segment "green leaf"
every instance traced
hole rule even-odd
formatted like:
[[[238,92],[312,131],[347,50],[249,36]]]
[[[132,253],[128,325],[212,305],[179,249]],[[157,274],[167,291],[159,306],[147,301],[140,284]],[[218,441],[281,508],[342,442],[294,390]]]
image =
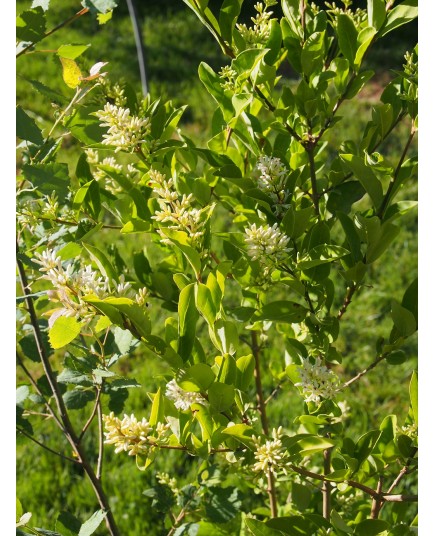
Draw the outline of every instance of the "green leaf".
[[[413,413],[414,420],[417,426],[418,424],[418,378],[417,374],[414,370],[410,381],[409,391],[410,395],[410,402]]]
[[[224,320],[220,319],[214,323],[213,329],[209,328],[209,333],[211,340],[217,349],[218,349],[224,354],[229,354],[233,355],[236,351],[239,343],[238,332],[236,325],[234,322]]]
[[[41,131],[34,120],[26,114],[26,112],[19,106],[17,106],[16,111],[16,136],[24,140],[30,141],[30,142],[40,146],[43,142],[43,137]]]
[[[302,511],[308,508],[309,506],[312,495],[312,493],[309,488],[305,485],[300,484],[293,481],[291,492],[291,502],[296,506],[297,510]]]
[[[16,17],[16,36],[18,40],[29,42],[36,43],[44,37],[46,29],[46,20],[44,10],[40,5],[32,9],[24,11]]]
[[[32,85],[34,89],[44,96],[48,98],[50,101],[60,105],[63,105],[67,103],[66,98],[61,94],[36,80],[31,80],[24,77],[22,78]]]
[[[262,522],[252,518],[246,518],[245,523],[246,527],[251,535],[256,536],[278,536],[282,534],[280,531],[272,529]]]
[[[215,73],[211,67],[204,62],[200,63],[198,73],[201,81],[211,95],[216,101],[223,113],[224,121],[231,121],[233,114],[233,106],[230,98],[224,94],[223,86],[222,88],[221,83],[222,81],[219,76]]]
[[[59,316],[55,321],[49,332],[49,341],[53,349],[58,349],[67,345],[79,335],[81,329],[81,325],[76,318],[72,317]]]
[[[106,517],[107,513],[102,510],[97,510],[81,527],[78,536],[89,536],[93,534],[99,526],[105,517]]]
[[[81,5],[90,9],[91,13],[95,14],[100,13],[104,14],[114,9],[118,4],[118,0],[82,0]]]
[[[381,183],[372,170],[370,166],[366,165],[363,158],[352,154],[341,154],[340,158],[344,161],[360,182],[370,197],[376,209],[379,210],[383,200],[383,192]]]
[[[240,12],[243,0],[225,0],[222,5],[220,9],[219,20],[219,24],[221,31],[221,37],[230,44],[232,43],[232,33],[234,29],[237,18]]]
[[[77,536],[80,530],[81,523],[75,516],[70,513],[66,511],[61,511],[58,516],[55,525],[55,529],[64,536]]]
[[[153,400],[149,422],[150,426],[154,426],[158,423],[164,422],[164,404],[163,393],[161,392],[161,388],[159,388]]]
[[[91,45],[90,44],[86,45],[62,45],[58,48],[57,52],[57,56],[73,60],[78,57],[86,51]]]
[[[333,526],[340,531],[341,531],[347,534],[351,534],[353,533],[353,529],[346,524],[343,520],[339,513],[334,510],[333,509],[330,516],[330,520]]]
[[[245,424],[237,424],[223,429],[221,433],[228,436],[233,437],[245,444],[251,445],[252,441],[251,437],[254,433],[254,429],[250,426]]]
[[[325,244],[323,244],[313,248],[304,256],[300,260],[297,264],[297,268],[303,271],[318,266],[332,262],[349,254],[349,251],[343,247]]]
[[[375,447],[381,435],[381,430],[372,430],[362,435],[357,442],[354,454],[354,457],[358,460],[360,464],[367,458]]]
[[[337,18],[337,31],[339,46],[345,58],[349,61],[350,65],[354,65],[354,61],[356,56],[358,45],[357,41],[358,33],[353,21],[347,14],[339,14]]]
[[[386,4],[385,0],[368,0],[367,4],[368,20],[368,25],[374,27],[378,31],[381,27],[386,18]]]
[[[226,523],[235,517],[238,513],[242,503],[241,504],[240,492],[237,488],[230,486],[225,488],[214,486],[208,486],[204,500],[206,516],[212,523]]]
[[[382,29],[379,35],[381,38],[391,31],[401,26],[410,22],[416,18],[418,14],[418,0],[405,0],[390,11],[387,16],[386,23]]]
[[[394,326],[391,335],[392,342],[394,342],[397,338],[402,337],[406,338],[413,334],[416,330],[416,321],[412,313],[404,307],[401,306],[396,300],[392,300],[391,316],[394,323]]]
[[[182,376],[181,380],[178,381],[178,385],[183,389],[187,391],[198,392],[203,391],[207,391],[209,387],[215,379],[215,375],[210,366],[204,363],[196,363],[196,364],[188,368]]]
[[[389,525],[386,521],[375,519],[367,519],[355,525],[354,532],[354,536],[387,536],[388,532]]]
[[[189,244],[188,237],[186,233],[181,231],[176,231],[172,229],[162,227],[161,230],[162,234],[169,238],[174,245],[179,248],[186,258],[192,267],[194,271],[197,279],[199,278],[201,270],[201,258],[199,253]]]
[[[93,179],[84,185],[76,192],[73,202],[73,209],[78,211],[82,210],[89,213],[94,220],[97,220],[101,209],[100,192],[99,183]]]
[[[209,409],[201,404],[196,403],[192,404],[190,409],[194,412],[194,416],[198,421],[200,425],[202,434],[202,441],[204,442],[211,439],[213,432],[213,422],[209,412]]]
[[[19,386],[16,390],[16,405],[22,404],[28,397],[30,393],[29,387],[26,385],[21,385],[23,386]]]
[[[42,7],[44,11],[48,11],[47,10],[49,7],[50,0],[33,0],[31,7],[32,9],[38,7],[38,6]]]
[[[375,28],[371,27],[367,27],[362,30],[358,36],[358,41],[359,45],[357,51],[354,61],[355,68],[359,68],[363,60],[365,54],[376,34]]]
[[[91,258],[96,264],[99,270],[103,276],[108,278],[111,283],[118,282],[118,278],[117,273],[112,266],[105,254],[96,247],[89,244],[83,243],[83,247],[88,253]]]
[[[79,389],[77,388],[63,394],[63,399],[67,408],[68,409],[75,410],[84,408],[87,404],[95,399],[95,393],[92,391]]]
[[[68,165],[63,163],[49,163],[47,164],[27,164],[23,166],[22,171],[25,178],[42,194],[51,195],[55,190],[60,203],[63,203],[68,193],[68,188],[70,181]]]
[[[99,120],[92,114],[100,109],[100,106],[92,105],[84,105],[86,106],[81,106],[77,109],[67,118],[66,118],[64,123],[74,137],[86,145],[91,145],[101,143],[103,136],[106,130],[100,126]]]
[[[179,297],[178,308],[178,352],[184,361],[188,360],[191,355],[195,339],[196,329],[196,325],[199,315],[195,303],[195,284],[189,284],[181,290]]]
[[[240,357],[236,361],[237,372],[236,381],[236,385],[239,389],[246,392],[252,383],[255,365],[255,361],[253,355],[249,354],[250,355]]]
[[[209,326],[213,326],[216,316],[217,312],[212,298],[210,289],[205,285],[201,283],[196,283],[195,288],[195,298],[196,306],[198,310],[202,315],[205,319]]]
[[[308,514],[303,516],[297,515],[273,518],[267,521],[267,526],[274,528],[292,536],[311,536],[314,534],[318,534],[318,529],[323,528],[327,529],[331,526],[325,519],[313,514]]]
[[[276,301],[263,306],[254,317],[257,320],[265,320],[290,323],[297,323],[302,321],[306,316],[307,310],[302,306],[296,302],[286,301]]]
[[[220,382],[216,382],[211,385],[208,391],[209,402],[213,409],[214,409],[218,412],[222,412],[227,410],[231,407],[234,400],[235,390],[233,385],[228,385]]]

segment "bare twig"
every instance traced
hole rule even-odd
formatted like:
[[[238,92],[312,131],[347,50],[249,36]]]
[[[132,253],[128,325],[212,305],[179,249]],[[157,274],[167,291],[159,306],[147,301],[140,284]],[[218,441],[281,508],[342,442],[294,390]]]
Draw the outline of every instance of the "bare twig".
[[[371,519],[376,519],[378,518],[382,503],[382,501],[377,498],[373,498],[372,503],[371,512],[371,516],[370,514]],[[383,475],[380,475],[378,481],[376,490],[379,495],[382,491],[382,487],[384,479]]]
[[[331,482],[327,480],[324,480],[322,489],[323,499],[323,516],[326,520],[330,520],[331,508]],[[324,460],[324,474],[325,476],[329,474],[331,470],[331,448],[324,450],[323,456]]]
[[[389,353],[390,352],[388,352],[378,356],[373,363],[366,368],[355,376],[342,385],[343,386],[339,389],[342,390],[358,380],[375,367],[382,361],[386,358]]]
[[[352,298],[354,294],[358,288],[358,285],[354,282],[351,286],[347,287],[347,292],[343,303],[338,313],[337,318],[340,321],[342,317],[345,313],[352,300]]]
[[[74,459],[63,454],[52,449],[35,438],[24,430],[24,429],[17,427],[17,431],[22,434],[41,447],[46,450],[53,454],[54,454],[61,458],[76,464],[81,464],[81,463],[78,459]]]

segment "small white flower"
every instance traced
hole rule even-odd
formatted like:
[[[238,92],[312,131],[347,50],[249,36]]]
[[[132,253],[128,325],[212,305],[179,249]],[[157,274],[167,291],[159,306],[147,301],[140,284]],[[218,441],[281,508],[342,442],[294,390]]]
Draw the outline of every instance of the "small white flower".
[[[277,223],[272,226],[266,225],[258,227],[254,224],[250,225],[250,227],[245,229],[246,236],[245,241],[247,245],[247,253],[253,260],[262,259],[267,256],[275,263],[286,258],[286,254],[289,250],[288,245],[289,239],[285,234],[279,231]]]
[[[264,444],[261,444],[261,438],[257,438],[256,436],[252,436],[256,448],[255,455],[256,462],[253,467],[253,470],[257,472],[261,471],[267,473],[271,473],[276,474],[279,469],[286,473],[285,462],[286,464],[287,453],[281,442],[282,429],[280,426],[276,431],[275,427],[272,431],[273,440],[266,440]]]
[[[317,357],[313,365],[308,358],[303,359],[303,365],[298,368],[301,380],[301,382],[295,384],[295,386],[300,386],[306,402],[312,402],[319,404],[322,399],[331,399],[335,397],[339,390],[339,380],[335,373],[322,364],[321,358]]]
[[[285,190],[285,184],[288,173],[288,171],[279,158],[264,155],[259,157],[256,167],[256,169],[259,173],[258,182],[259,189],[265,192],[273,200],[275,212],[280,214],[289,206],[285,204],[289,193]]]
[[[180,387],[177,383],[175,379],[173,379],[166,385],[166,389],[165,396],[174,402],[176,408],[183,410],[188,410],[193,403],[203,403],[204,399],[199,393],[186,391]]]

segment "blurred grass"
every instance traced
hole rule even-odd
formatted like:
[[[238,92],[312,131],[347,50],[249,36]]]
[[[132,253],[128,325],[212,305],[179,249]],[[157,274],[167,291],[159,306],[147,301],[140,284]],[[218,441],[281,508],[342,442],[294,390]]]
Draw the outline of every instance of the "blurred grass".
[[[214,105],[198,79],[197,70],[200,61],[205,61],[216,69],[225,63],[217,45],[188,8],[180,2],[161,1],[161,9],[155,9],[158,3],[149,1],[140,4],[146,50],[147,71],[151,95],[173,99],[177,105],[190,104],[181,124],[184,132],[202,145],[207,138]],[[342,322],[339,350],[344,354],[344,365],[349,375],[355,374],[372,361],[376,338],[387,337],[392,325],[386,316],[392,298],[400,300],[405,289],[417,274],[416,222],[410,212],[400,235],[381,261],[381,267],[370,273],[372,288],[363,288],[356,296]],[[54,522],[58,512],[66,509],[84,521],[98,508],[89,484],[79,470],[31,443],[20,439],[17,446],[17,492],[25,510],[33,512],[33,524],[54,530]],[[156,458],[153,470],[143,473],[136,469],[134,459],[122,454],[116,456],[109,447],[105,452],[105,487],[122,535],[164,534],[161,516],[150,507],[151,500],[142,495],[142,491],[155,483],[154,471],[166,471],[179,477],[180,486],[195,479],[200,461],[183,454],[170,452]],[[56,49],[61,43],[93,44],[78,61],[84,71],[98,61],[109,61],[108,70],[112,80],[125,79],[140,92],[136,54],[131,25],[126,8],[123,3],[113,14],[113,20],[101,27],[88,15],[44,42],[43,49]],[[345,396],[353,412],[346,425],[347,435],[354,437],[373,427],[378,427],[383,417],[392,412],[398,415],[399,425],[408,411],[408,382],[412,371],[416,366],[416,341],[414,337],[405,346],[408,358],[404,364],[392,367],[381,364],[377,371],[362,379]],[[18,58],[17,102],[35,114],[40,125],[49,125],[53,118],[53,111],[48,111],[44,97],[31,91],[30,85],[22,78],[35,79],[72,98],[73,92],[63,84],[60,61],[53,53],[37,53]],[[145,350],[141,349],[119,361],[118,372],[137,379],[143,387],[131,390],[124,411],[141,417],[149,415],[150,402],[145,392],[156,392],[159,376],[167,370],[163,362]],[[347,139],[360,139],[362,126],[369,119],[371,98],[386,82],[381,78],[369,85],[359,100],[343,104],[339,114],[344,117],[341,128]],[[268,407],[270,421],[294,431],[293,419],[302,409],[302,398],[285,384]],[[282,368],[285,361],[279,346],[270,344],[263,353],[265,397],[271,394],[275,381],[266,367]],[[78,0],[52,0],[48,14],[49,28],[68,18],[81,8]],[[37,430],[37,437],[55,450],[70,454],[68,445],[49,421],[42,421]],[[403,123],[387,142],[385,152],[392,159],[397,159],[406,139],[409,126]],[[123,259],[128,259],[145,245],[135,236],[123,236],[118,246]],[[77,155],[73,145],[63,150],[61,160],[68,163],[72,172]],[[381,63],[383,51],[388,58],[397,56],[397,47],[388,47],[371,60]],[[88,416],[89,409],[72,412],[73,422],[82,424]],[[85,444],[89,453],[95,452],[95,430],[89,432]],[[150,310],[154,319],[170,315],[156,304]],[[409,199],[416,198],[416,185],[411,185],[402,195]],[[30,7],[30,1],[17,0],[17,12]],[[343,140],[330,137],[328,142],[336,150]],[[108,232],[100,239],[108,245],[114,240]],[[269,341],[275,341],[278,334],[271,332]],[[106,534],[103,525],[95,534]],[[398,60],[392,60],[394,67],[399,68]],[[18,374],[18,383],[26,380]],[[400,43],[405,52],[407,43]]]

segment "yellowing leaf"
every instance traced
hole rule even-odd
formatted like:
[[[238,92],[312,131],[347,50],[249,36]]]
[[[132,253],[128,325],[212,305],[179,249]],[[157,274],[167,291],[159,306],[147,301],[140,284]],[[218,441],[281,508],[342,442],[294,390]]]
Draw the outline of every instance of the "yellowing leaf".
[[[76,88],[80,84],[81,80],[82,74],[80,69],[74,60],[67,58],[59,57],[62,64],[63,70],[63,79],[67,86],[71,88]]]

